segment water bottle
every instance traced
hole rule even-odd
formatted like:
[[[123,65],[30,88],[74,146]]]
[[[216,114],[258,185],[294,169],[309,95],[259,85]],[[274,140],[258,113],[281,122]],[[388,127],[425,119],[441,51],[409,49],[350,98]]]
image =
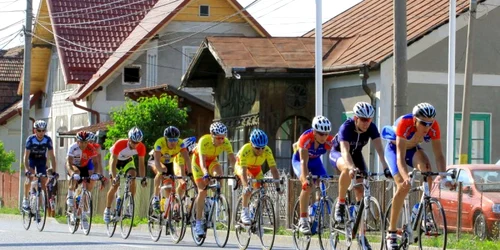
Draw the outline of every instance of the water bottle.
[[[312,222],[311,229],[311,233],[314,234],[316,233],[317,223],[318,223],[316,219],[315,221],[315,215],[316,209],[318,206],[318,202],[315,202],[309,206],[309,211],[310,221]]]
[[[79,208],[78,207],[80,200],[80,195],[78,195],[75,200],[75,208]]]
[[[356,209],[355,205],[351,204],[348,209],[349,209],[349,217],[352,219],[354,219],[356,215]]]
[[[54,197],[51,197],[49,200],[50,207],[53,212],[55,209],[55,201]]]
[[[206,197],[205,200],[205,210],[204,208],[205,214],[205,218],[208,218],[210,210],[210,209],[212,202],[210,197]]]
[[[419,207],[419,203],[418,203],[414,205],[412,209],[411,218],[411,224],[412,222],[412,225],[415,220],[417,216]]]
[[[116,211],[119,211],[120,209],[121,202],[121,198],[118,196],[116,200]]]

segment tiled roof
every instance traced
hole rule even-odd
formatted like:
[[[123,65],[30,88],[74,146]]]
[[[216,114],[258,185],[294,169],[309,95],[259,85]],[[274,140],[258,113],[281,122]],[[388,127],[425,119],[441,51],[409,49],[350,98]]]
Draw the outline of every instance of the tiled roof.
[[[15,57],[5,58],[7,57],[0,57],[0,82],[14,82],[19,83],[20,81],[23,70],[23,58]]]
[[[185,6],[193,0],[158,0],[156,4],[145,17],[137,20],[141,20],[138,26],[135,30],[131,31],[129,36],[119,47],[114,49],[114,53],[109,57],[108,56],[102,65],[89,82],[77,88],[73,94],[67,100],[79,100],[83,98],[96,88],[133,54],[132,52],[138,50],[168,23]],[[247,11],[241,11],[241,15],[253,25],[265,36],[271,36]],[[235,0],[224,0],[228,1],[240,10],[244,8]],[[69,2],[70,0],[64,0]]]
[[[359,64],[371,61],[379,63],[391,56],[393,52],[393,0],[364,0],[342,13],[336,16],[323,24],[323,37],[353,37],[356,39],[338,60],[338,64],[347,65]],[[409,44],[419,39],[433,30],[448,22],[449,18],[449,0],[407,0],[407,39]],[[469,0],[457,0],[456,9],[458,15],[468,10],[469,4]],[[315,37],[315,30],[312,30],[304,35],[304,37]]]
[[[67,83],[86,84],[117,48],[122,44],[148,12],[159,0],[124,1],[108,0],[87,0],[83,1],[67,0],[48,0],[48,4],[59,52],[64,68]]]
[[[315,42],[314,38],[308,38],[292,37],[286,38],[282,37],[268,38],[225,37],[206,37],[206,44],[228,75],[233,67],[262,68],[283,68],[310,69],[315,67]],[[335,65],[337,60],[349,46],[353,39],[324,38],[323,41],[323,63],[324,67]]]
[[[94,124],[89,126],[83,127],[76,129],[68,131],[60,132],[58,132],[58,135],[67,135],[65,136],[71,135],[75,135],[80,131],[84,130],[89,131],[95,133],[100,130],[107,130],[108,128],[108,126],[113,126],[115,122],[111,121],[104,121],[106,122],[102,122]]]
[[[24,50],[24,45],[21,46],[18,46],[10,48],[6,50],[1,50],[0,52],[2,55],[2,57],[21,57],[22,59]]]
[[[13,104],[12,105],[1,113],[0,114],[0,125],[3,125],[7,123],[9,119],[13,117],[17,114],[21,115],[22,104],[22,100],[21,100]],[[38,92],[35,94],[30,95],[30,108],[32,107],[41,96],[43,92]]]
[[[146,97],[159,96],[162,94],[167,93],[171,95],[175,95],[186,99],[190,102],[195,103],[211,111],[214,111],[214,105],[196,97],[184,91],[178,89],[172,86],[165,84],[158,86],[132,89],[128,89],[124,91],[124,95],[136,101],[141,97]]]

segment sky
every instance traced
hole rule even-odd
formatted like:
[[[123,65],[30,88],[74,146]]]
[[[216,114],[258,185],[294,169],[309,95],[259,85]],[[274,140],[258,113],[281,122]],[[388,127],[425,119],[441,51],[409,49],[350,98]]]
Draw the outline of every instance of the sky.
[[[247,9],[254,18],[273,36],[300,36],[315,27],[316,12],[316,0],[260,0]],[[25,24],[25,13],[27,0],[0,0],[0,49],[6,49],[24,44],[24,38],[20,32]],[[322,17],[323,23],[356,4],[362,0],[322,0]],[[36,15],[41,0],[33,0],[33,13]],[[245,7],[256,0],[237,0],[241,5]]]

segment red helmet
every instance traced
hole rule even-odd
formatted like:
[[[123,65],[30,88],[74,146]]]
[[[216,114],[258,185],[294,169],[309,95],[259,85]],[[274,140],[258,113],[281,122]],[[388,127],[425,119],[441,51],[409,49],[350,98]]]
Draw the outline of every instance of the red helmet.
[[[79,141],[86,142],[84,141],[89,141],[90,137],[90,133],[86,131],[81,131],[76,134],[76,140]]]

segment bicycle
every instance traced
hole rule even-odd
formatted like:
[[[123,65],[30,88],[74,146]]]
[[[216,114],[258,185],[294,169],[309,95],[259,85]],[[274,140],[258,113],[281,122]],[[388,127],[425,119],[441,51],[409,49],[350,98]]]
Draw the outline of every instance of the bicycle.
[[[192,212],[191,208],[195,203],[195,201],[198,191],[197,187],[194,182],[191,174],[187,180],[186,185],[187,186],[183,201],[184,209],[184,213],[186,225],[185,227],[183,227],[182,233],[180,237],[180,241],[184,238],[187,227],[189,225],[191,224],[191,220]]]
[[[47,175],[39,173],[35,174],[30,173],[28,177],[33,177],[37,179],[32,181],[29,193],[29,209],[22,208],[21,211],[23,218],[23,225],[25,230],[29,230],[31,223],[32,218],[37,223],[37,227],[40,232],[43,231],[46,221],[47,209],[47,200],[46,191],[42,189],[41,180],[42,177],[47,177]]]
[[[131,192],[130,189],[131,182],[137,179],[129,174],[125,175],[124,173],[124,177],[126,177],[125,188],[123,193],[120,198],[120,186],[115,194],[116,198],[116,207],[111,211],[111,215],[110,222],[106,223],[107,233],[109,237],[113,237],[118,222],[120,222],[121,235],[123,239],[127,239],[129,236],[133,226],[135,206],[134,205],[134,197]],[[117,175],[113,183],[114,184],[120,181],[120,175]],[[126,204],[126,206],[123,205]]]
[[[265,183],[278,183],[283,184],[283,179],[277,179],[266,177],[266,178],[259,180],[248,178],[248,186],[251,187],[253,182],[260,184],[260,187],[252,193],[249,199],[249,210],[251,222],[249,225],[243,224],[241,221],[242,201],[242,197],[239,198],[235,215],[235,219],[236,223],[235,230],[236,235],[240,249],[247,249],[252,234],[255,234],[259,236],[261,243],[263,249],[267,250],[272,249],[274,242],[277,229],[276,218],[273,202],[270,197],[266,194],[266,190],[264,186]],[[268,244],[264,243],[264,236],[265,232],[268,232],[272,230],[272,235]],[[264,226],[265,221],[269,225]]]
[[[82,180],[81,186],[75,190],[74,208],[70,212],[67,204],[66,207],[66,211],[67,223],[69,228],[69,232],[74,234],[81,222],[81,228],[85,235],[89,234],[91,229],[93,212],[93,206],[91,192],[86,189],[85,183],[90,181],[92,177],[80,177],[80,180]],[[97,174],[99,176],[98,180],[103,181],[104,176]]]
[[[207,195],[205,202],[204,217],[203,215],[204,223],[204,228],[205,234],[202,238],[195,234],[196,219],[193,215],[190,222],[191,224],[191,229],[193,240],[197,246],[201,246],[204,242],[206,238],[206,233],[209,228],[213,229],[215,239],[218,246],[222,248],[226,246],[229,236],[231,215],[229,203],[223,194],[221,194],[221,186],[219,180],[226,179],[238,179],[234,176],[216,176],[214,177],[210,176],[209,180],[215,182],[206,186],[205,190],[209,189],[216,190],[212,196]],[[196,205],[193,205],[191,209],[191,214],[196,215]],[[225,233],[225,236],[221,235],[219,237],[218,232]],[[238,181],[237,183],[233,189],[236,190],[238,187]]]
[[[409,198],[408,194],[405,198],[403,206],[402,213],[399,214],[397,235],[398,247],[400,249],[408,249],[414,243],[419,243],[419,249],[423,249],[422,242],[422,235],[437,237],[436,238],[443,240],[443,249],[446,249],[447,241],[447,226],[445,212],[439,200],[430,196],[430,191],[428,181],[427,183],[428,177],[435,176],[450,176],[455,180],[455,173],[441,172],[422,172],[414,168],[412,172],[409,173],[410,181],[410,192],[422,191],[420,203],[417,203],[418,209],[416,216],[411,216],[412,212],[409,203]],[[384,249],[388,249],[386,241],[386,233],[389,226],[389,221],[392,205],[392,201],[388,206],[385,215],[384,226],[384,230],[382,230],[382,244]],[[422,184],[416,187],[413,187],[415,179],[416,173],[420,173],[423,177]],[[440,216],[442,220],[439,224],[436,219],[439,219]],[[415,230],[418,234],[414,234]]]
[[[333,179],[335,176],[319,176],[308,174],[307,179],[311,186],[311,180],[319,180],[319,187],[316,185],[316,192],[319,191],[320,193],[316,203],[309,205],[309,214],[308,219],[311,226],[311,235],[302,234],[299,230],[300,208],[300,199],[297,200],[294,206],[293,233],[293,242],[296,249],[305,250],[309,249],[312,235],[318,234],[320,249],[329,249],[327,238],[329,241],[333,232],[334,220],[332,215],[334,206],[333,200],[328,196],[326,192],[329,187],[328,181]]]
[[[180,176],[168,175],[163,173],[164,180],[160,188],[161,197],[160,206],[160,210],[154,209],[153,203],[154,195],[150,201],[148,215],[148,227],[150,235],[154,242],[158,241],[161,235],[163,225],[165,225],[165,235],[171,234],[173,244],[174,243],[178,243],[181,239],[183,228],[186,227],[183,204],[182,200],[175,192],[175,185],[167,181],[170,180],[183,179],[184,177]],[[170,194],[167,200],[165,193],[167,189],[171,189]]]
[[[366,233],[375,232],[379,233],[381,229],[382,217],[382,211],[379,202],[375,197],[371,196],[370,181],[374,180],[374,177],[384,176],[384,173],[358,172],[352,180],[347,192],[346,197],[346,218],[343,229],[338,221],[335,221],[334,231],[332,236],[333,240],[332,245],[333,249],[338,249],[340,241],[339,236],[342,233],[345,237],[345,248],[350,249],[353,239],[358,238],[359,249],[370,249],[366,244]],[[362,186],[364,189],[363,199],[358,203],[351,196],[351,191],[358,186]],[[362,182],[358,183],[355,181],[359,178],[363,178]]]

